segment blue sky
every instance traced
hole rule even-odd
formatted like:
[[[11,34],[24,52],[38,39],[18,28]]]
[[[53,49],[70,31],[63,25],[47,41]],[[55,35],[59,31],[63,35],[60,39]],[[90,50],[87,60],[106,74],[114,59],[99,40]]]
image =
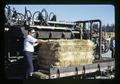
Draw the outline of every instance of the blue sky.
[[[10,5],[13,10],[13,7],[15,7],[15,9],[19,12],[24,14],[25,6],[28,7],[26,8],[32,12],[32,14],[36,11],[41,11],[44,7],[47,11],[49,15],[50,13],[51,12],[55,12],[53,13],[57,15],[57,21],[65,21],[72,22],[80,20],[86,20],[95,19],[99,19],[101,20],[103,25],[106,24],[104,25],[109,24],[114,24],[115,22],[115,10],[113,5]]]

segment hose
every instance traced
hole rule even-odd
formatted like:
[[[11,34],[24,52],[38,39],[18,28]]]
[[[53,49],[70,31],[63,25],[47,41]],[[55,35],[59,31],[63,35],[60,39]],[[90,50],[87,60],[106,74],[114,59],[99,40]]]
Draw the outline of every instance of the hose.
[[[56,15],[52,12],[50,13],[48,19],[49,17],[49,21],[56,21]],[[52,19],[51,17],[52,14]]]
[[[25,24],[29,25],[30,25],[30,21],[32,17],[32,15],[31,11],[26,9],[26,6],[25,8],[25,13],[24,18]],[[30,14],[30,16],[27,15]],[[27,23],[28,23],[29,24],[27,24]]]
[[[42,13],[45,12],[45,16],[43,16],[44,21],[47,21],[48,19],[48,13],[44,7],[41,12],[42,15],[44,15]]]
[[[30,17],[31,18],[32,18],[32,14],[30,10],[26,10],[26,12],[25,19],[27,17],[28,19]],[[30,15],[29,17],[28,16],[28,12]]]
[[[20,24],[20,20],[24,21],[25,19],[24,20],[24,15],[21,13],[17,13],[18,24],[19,22]]]
[[[33,15],[32,20],[34,24],[35,14],[38,13],[37,19],[39,20],[41,25],[47,25],[48,15],[47,11],[45,11],[47,10],[43,8],[41,12],[40,11],[36,11]],[[45,15],[42,14],[45,13]]]
[[[34,25],[34,17],[36,13],[39,13],[40,15],[40,11],[36,11],[34,14],[33,12],[32,21]]]
[[[22,13],[18,13],[15,9],[14,7],[13,10],[9,8],[11,7],[9,6],[4,7],[7,9],[7,14],[6,15],[7,21],[6,22],[7,24],[11,24],[13,21],[13,23],[16,22],[14,23],[18,22],[19,23],[21,18],[21,20],[25,20],[24,15]],[[12,13],[11,14],[11,12],[12,12]]]

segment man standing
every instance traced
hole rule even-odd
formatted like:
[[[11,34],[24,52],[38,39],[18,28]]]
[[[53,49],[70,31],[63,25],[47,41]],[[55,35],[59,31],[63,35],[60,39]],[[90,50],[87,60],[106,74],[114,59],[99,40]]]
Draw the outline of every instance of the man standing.
[[[34,50],[34,46],[35,46],[40,42],[35,38],[34,38],[36,34],[34,29],[29,29],[28,31],[28,35],[26,37],[24,41],[24,48],[25,60],[26,64],[25,62],[26,66],[26,72],[25,77],[27,80],[29,76],[30,78],[32,75],[33,69],[33,65],[32,58]]]
[[[112,37],[110,41],[110,49],[112,52],[112,58],[114,58],[115,54],[115,37]]]

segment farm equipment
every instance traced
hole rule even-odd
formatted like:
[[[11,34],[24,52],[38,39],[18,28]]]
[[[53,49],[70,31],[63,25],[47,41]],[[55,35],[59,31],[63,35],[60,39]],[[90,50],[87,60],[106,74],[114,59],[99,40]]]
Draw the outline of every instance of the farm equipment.
[[[41,11],[36,11],[32,16],[32,14],[25,6],[25,14],[19,13],[14,9],[12,10],[11,11],[10,6],[6,6],[5,11],[6,9],[5,16],[6,19],[5,28],[8,28],[8,32],[7,30],[5,30],[6,42],[5,48],[6,66],[10,66],[7,61],[12,62],[11,60],[15,59],[16,61],[23,58],[23,45],[24,37],[27,35],[28,31],[29,28],[33,28],[35,29],[37,33],[36,37],[37,39],[48,40],[69,39],[79,39],[90,40],[95,43],[94,55],[94,59],[92,64],[86,64],[77,66],[65,67],[55,68],[57,67],[50,67],[48,70],[37,67],[36,71],[32,73],[34,78],[42,79],[46,79],[65,78],[69,77],[78,78],[87,78],[92,77],[96,78],[98,76],[108,76],[112,78],[112,76],[110,75],[114,74],[115,65],[114,61],[115,62],[114,58],[108,58],[102,57],[101,53],[102,54],[107,52],[106,49],[108,50],[109,49],[108,45],[105,50],[102,48],[102,44],[105,45],[103,42],[102,31],[102,27],[101,29],[102,24],[101,20],[98,19],[94,20],[79,21],[69,22],[63,22],[57,21],[57,16],[52,12],[48,15],[47,11],[44,9]],[[35,50],[33,60],[37,62],[36,57],[37,59],[39,48],[36,47]],[[39,65],[34,64],[34,68],[35,67]]]

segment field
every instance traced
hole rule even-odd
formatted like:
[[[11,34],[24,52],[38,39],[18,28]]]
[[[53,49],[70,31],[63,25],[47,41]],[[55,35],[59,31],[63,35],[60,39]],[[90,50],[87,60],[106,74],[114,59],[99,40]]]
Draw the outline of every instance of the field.
[[[110,38],[115,36],[115,32],[105,32],[104,35],[105,38],[109,38],[110,36]]]

